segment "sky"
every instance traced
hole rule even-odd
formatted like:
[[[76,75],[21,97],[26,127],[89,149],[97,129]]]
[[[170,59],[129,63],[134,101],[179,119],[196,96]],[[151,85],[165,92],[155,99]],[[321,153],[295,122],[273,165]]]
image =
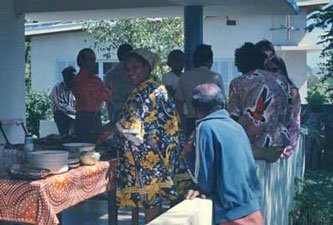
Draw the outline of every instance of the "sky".
[[[318,64],[322,62],[324,60],[320,58],[321,51],[317,51],[315,52],[308,52],[307,57],[307,65],[315,70],[313,71],[316,72],[317,72],[318,68]],[[307,42],[311,45],[316,45],[321,39],[318,37],[324,33],[325,32],[321,29],[314,29],[311,33],[307,33],[306,38]],[[331,5],[333,2],[333,0],[331,0]]]

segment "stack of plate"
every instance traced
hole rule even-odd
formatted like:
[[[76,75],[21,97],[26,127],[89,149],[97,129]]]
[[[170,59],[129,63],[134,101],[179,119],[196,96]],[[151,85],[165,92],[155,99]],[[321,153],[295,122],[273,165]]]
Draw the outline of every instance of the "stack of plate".
[[[80,158],[70,158],[72,159],[68,159],[68,166],[70,169],[75,168],[80,166]]]
[[[81,154],[82,153],[92,151],[94,150],[95,146],[95,144],[89,143],[67,143],[63,144],[64,147],[69,150],[79,150]]]
[[[40,168],[47,169],[51,171],[51,173],[55,174],[64,172],[68,171],[68,152],[66,151],[52,150],[47,150],[43,151],[31,152],[31,166],[35,168]]]

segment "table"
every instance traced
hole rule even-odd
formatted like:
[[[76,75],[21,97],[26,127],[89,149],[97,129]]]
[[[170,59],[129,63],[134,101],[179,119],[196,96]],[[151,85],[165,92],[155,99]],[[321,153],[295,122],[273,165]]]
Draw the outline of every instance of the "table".
[[[70,207],[78,203],[97,195],[108,191],[115,193],[116,189],[115,175],[116,173],[117,160],[113,160],[109,162],[99,162],[93,166],[81,166],[59,175],[53,175],[37,181],[29,181],[6,179],[0,179],[0,220],[33,224],[48,225],[59,224],[57,214]],[[116,223],[115,219],[117,218],[115,204],[114,205],[115,197],[109,194],[109,223]],[[110,207],[115,214],[110,216]],[[110,197],[113,202],[110,203]]]

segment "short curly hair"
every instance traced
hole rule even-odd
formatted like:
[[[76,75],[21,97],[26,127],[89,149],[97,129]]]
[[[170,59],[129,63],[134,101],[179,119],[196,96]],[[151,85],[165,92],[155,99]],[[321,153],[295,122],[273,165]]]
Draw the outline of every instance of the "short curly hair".
[[[172,63],[179,59],[179,57],[180,57],[184,56],[184,52],[178,49],[171,51],[168,56],[167,61],[167,65],[171,67]]]
[[[262,40],[258,42],[255,45],[259,50],[263,52],[266,51],[270,51],[275,55],[276,53],[274,47],[274,45],[272,44],[273,43],[267,40]]]
[[[134,49],[133,48],[130,44],[123,44],[121,45],[120,45],[117,51],[117,56],[119,60],[119,61],[123,61],[126,55],[127,54]]]
[[[210,61],[213,61],[213,52],[211,46],[211,45],[202,44],[198,46],[197,47],[194,52],[193,57],[193,63],[196,68],[201,66],[205,66],[206,63]]]
[[[78,54],[77,59],[77,64],[80,68],[84,65],[81,63],[83,63],[85,59],[87,54],[91,52],[91,53],[95,54],[93,50],[90,48],[84,48],[83,50],[82,48]]]
[[[247,42],[243,45],[243,46],[235,50],[235,64],[239,71],[243,73],[249,72],[249,71],[258,69],[262,69],[264,68],[264,64],[267,57],[266,54],[261,52],[253,43]]]

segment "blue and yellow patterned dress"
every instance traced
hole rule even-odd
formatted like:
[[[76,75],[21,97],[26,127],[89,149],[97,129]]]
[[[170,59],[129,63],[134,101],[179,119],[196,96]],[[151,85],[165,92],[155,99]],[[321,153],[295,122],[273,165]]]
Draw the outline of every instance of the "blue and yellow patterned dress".
[[[162,196],[174,201],[179,195],[175,183],[181,180],[186,180],[190,178],[185,172],[182,162],[182,150],[184,146],[184,140],[182,132],[179,127],[179,119],[173,99],[169,97],[166,88],[157,79],[152,77],[145,81],[135,88],[125,104],[123,108],[119,122],[117,122],[117,128],[120,133],[121,152],[120,153],[120,164],[118,168],[118,188],[117,195],[120,202],[120,209],[127,206],[132,207],[144,206],[146,208],[154,206],[160,203]]]

